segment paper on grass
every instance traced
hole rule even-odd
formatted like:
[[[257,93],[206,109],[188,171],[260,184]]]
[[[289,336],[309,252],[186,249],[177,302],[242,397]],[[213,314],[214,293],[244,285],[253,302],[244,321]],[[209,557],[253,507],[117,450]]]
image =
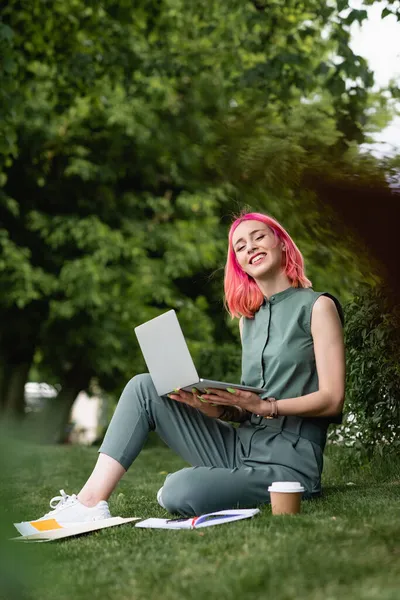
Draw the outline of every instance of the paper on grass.
[[[50,519],[43,521],[36,521],[17,523],[13,524],[22,535],[11,539],[21,541],[48,541],[65,538],[90,532],[138,520],[141,518],[133,518],[111,517],[111,518],[83,523],[73,523],[66,525],[62,525],[55,519]]]
[[[170,529],[194,529],[227,523],[251,517],[260,512],[259,509],[230,509],[232,510],[216,511],[218,512],[208,513],[194,518],[170,519],[150,518],[136,524],[134,527]]]
[[[78,535],[134,521],[140,520],[140,518],[132,518],[112,517],[112,518],[84,523],[71,523],[67,525],[62,525],[55,519],[48,519],[41,521],[35,521],[16,523],[13,524],[21,534],[19,537],[12,538],[12,540],[21,541],[46,542]],[[147,519],[136,524],[136,527],[151,528],[174,529],[193,529],[226,523],[252,517],[256,514],[260,512],[259,509],[233,509],[231,510],[219,511],[202,515],[197,517],[186,519],[163,519],[153,518]]]

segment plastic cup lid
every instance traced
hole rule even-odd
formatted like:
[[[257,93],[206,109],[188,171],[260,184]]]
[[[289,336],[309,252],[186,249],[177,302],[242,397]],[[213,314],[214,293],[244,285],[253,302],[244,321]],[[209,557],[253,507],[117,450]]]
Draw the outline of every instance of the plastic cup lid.
[[[278,481],[272,483],[268,488],[268,492],[278,492],[289,493],[304,492],[305,488],[301,484],[300,482],[292,481]]]

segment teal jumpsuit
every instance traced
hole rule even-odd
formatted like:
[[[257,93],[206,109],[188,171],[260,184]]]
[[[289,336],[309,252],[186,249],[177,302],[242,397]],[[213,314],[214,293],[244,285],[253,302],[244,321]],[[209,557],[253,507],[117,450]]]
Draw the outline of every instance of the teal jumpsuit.
[[[117,460],[127,470],[141,450],[150,431],[156,431],[169,447],[191,465],[167,476],[161,494],[161,502],[171,513],[192,516],[223,509],[252,507],[269,502],[268,486],[274,481],[299,481],[305,488],[305,497],[310,498],[320,493],[324,450],[328,426],[335,419],[282,416],[275,419],[265,419],[254,414],[238,427],[203,414],[199,410],[157,394],[149,374],[140,374],[129,381],[122,394],[99,451]],[[312,307],[319,296],[326,295],[334,300],[343,325],[343,312],[339,301],[330,294],[306,288],[290,287],[264,300],[254,319],[243,318],[242,353],[242,384],[265,388],[264,397],[274,397],[280,400],[302,396],[319,390],[311,328]]]

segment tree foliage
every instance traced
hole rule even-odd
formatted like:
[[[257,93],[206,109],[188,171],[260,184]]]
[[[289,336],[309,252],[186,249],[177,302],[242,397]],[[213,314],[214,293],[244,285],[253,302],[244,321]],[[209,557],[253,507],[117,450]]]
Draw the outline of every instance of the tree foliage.
[[[49,382],[61,382],[62,391],[54,405],[61,426],[79,389],[88,389],[93,380],[111,394],[133,373],[144,368],[133,331],[134,326],[170,307],[178,310],[195,359],[207,366],[218,342],[228,357],[235,354],[239,339],[233,324],[225,322],[221,298],[228,220],[244,205],[269,212],[283,222],[304,253],[314,285],[347,296],[365,266],[358,262],[320,213],[310,190],[298,190],[305,172],[328,167],[334,156],[346,164],[359,161],[357,146],[369,130],[368,112],[375,100],[367,95],[374,79],[365,61],[349,48],[349,27],[353,18],[364,19],[364,13],[341,16],[347,3],[324,5],[314,0],[267,3],[235,0],[229,3],[181,0],[129,1],[33,0],[28,5],[11,0],[3,10],[0,31],[2,66],[0,100],[5,134],[0,145],[0,288],[0,391],[3,410],[23,413],[23,387],[33,362]],[[220,355],[221,370],[227,364]]]

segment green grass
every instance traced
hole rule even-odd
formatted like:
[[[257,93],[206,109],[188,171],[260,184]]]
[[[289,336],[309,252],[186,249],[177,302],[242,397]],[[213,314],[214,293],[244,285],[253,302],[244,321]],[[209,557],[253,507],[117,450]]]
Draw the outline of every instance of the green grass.
[[[196,531],[143,530],[128,525],[54,543],[19,545],[19,572],[30,571],[30,598],[35,600],[90,599],[146,600],[211,599],[333,600],[358,599],[397,600],[400,596],[400,461],[377,461],[367,469],[350,468],[343,451],[329,448],[325,468],[325,493],[321,499],[303,504],[301,516],[272,517],[269,505],[254,519]],[[8,458],[9,470],[1,488],[6,525],[3,535],[14,535],[11,522],[41,516],[47,509],[49,499],[61,488],[72,494],[78,490],[94,464],[96,453],[94,448],[19,446]],[[145,448],[110,500],[111,514],[125,516],[167,516],[156,502],[156,493],[168,472],[181,468],[185,464],[162,445],[153,445]],[[7,547],[13,553],[17,544],[8,543]]]

